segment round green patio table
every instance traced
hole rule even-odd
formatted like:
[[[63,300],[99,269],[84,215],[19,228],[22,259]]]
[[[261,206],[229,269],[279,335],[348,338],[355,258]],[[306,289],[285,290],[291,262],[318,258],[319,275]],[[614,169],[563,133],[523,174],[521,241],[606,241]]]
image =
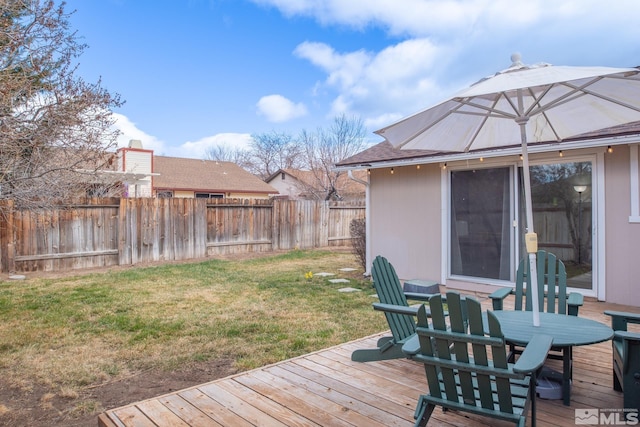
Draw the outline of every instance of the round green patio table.
[[[532,312],[519,310],[507,311],[502,310],[493,312],[500,323],[503,335],[508,343],[525,347],[534,334],[543,334],[553,337],[552,349],[562,350],[563,356],[562,391],[564,404],[569,406],[572,374],[572,347],[593,344],[606,341],[612,339],[614,332],[610,327],[597,321],[581,317],[562,314],[542,312],[540,314],[540,326],[534,326]]]

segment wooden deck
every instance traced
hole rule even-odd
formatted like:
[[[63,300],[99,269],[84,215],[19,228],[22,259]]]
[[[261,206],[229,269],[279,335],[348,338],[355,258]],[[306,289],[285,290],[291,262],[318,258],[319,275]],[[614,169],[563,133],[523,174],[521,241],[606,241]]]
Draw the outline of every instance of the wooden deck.
[[[418,396],[428,390],[422,365],[406,359],[388,361],[360,363],[350,361],[351,352],[358,348],[373,348],[378,336],[372,336],[261,368],[214,381],[177,392],[110,410],[100,415],[98,421],[99,427],[219,426],[413,426],[413,415]],[[570,406],[564,406],[561,400],[538,400],[537,420],[539,426],[576,426],[575,409],[622,409],[622,394],[612,390],[611,342],[574,348],[574,375]],[[430,420],[429,426],[486,426],[487,419],[449,411],[444,413],[438,407]],[[639,312],[638,308],[603,303],[590,300],[580,309],[580,315],[609,324],[609,318],[602,314],[605,309]],[[490,420],[493,426],[511,425]]]

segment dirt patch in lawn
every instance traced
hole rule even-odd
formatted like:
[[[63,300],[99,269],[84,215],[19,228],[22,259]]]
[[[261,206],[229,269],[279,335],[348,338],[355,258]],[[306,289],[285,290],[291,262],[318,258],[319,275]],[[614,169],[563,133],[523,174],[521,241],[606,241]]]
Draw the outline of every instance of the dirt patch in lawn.
[[[98,426],[97,417],[102,411],[170,393],[231,375],[236,373],[232,359],[197,363],[172,372],[145,371],[124,379],[89,387],[77,394],[66,396],[58,390],[53,390],[39,385],[31,388],[18,387],[6,383],[4,379],[0,378],[0,402],[4,403],[0,409],[0,424],[4,426],[34,427],[57,426],[73,427]]]

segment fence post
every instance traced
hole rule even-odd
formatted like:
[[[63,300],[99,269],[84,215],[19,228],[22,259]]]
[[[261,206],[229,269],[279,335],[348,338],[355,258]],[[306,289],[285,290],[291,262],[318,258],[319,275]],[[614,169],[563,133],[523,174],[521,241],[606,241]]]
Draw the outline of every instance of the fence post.
[[[276,250],[280,249],[280,226],[281,228],[280,219],[280,215],[282,204],[282,200],[278,199],[273,199],[272,218],[271,224],[272,230],[272,234],[271,238],[272,242],[272,250]]]
[[[2,202],[2,210],[4,214],[0,216],[0,271],[7,271],[11,273],[15,273],[15,261],[14,226],[14,200],[6,200]]]
[[[128,198],[120,198],[118,229],[118,251],[119,265],[130,265],[132,260],[131,253],[131,244],[129,240],[131,236],[130,229],[128,225],[129,220],[128,215],[129,211],[128,206]]]
[[[330,228],[331,214],[331,210],[330,205],[332,202],[328,201],[324,201],[321,205],[320,225],[319,230],[320,235],[319,244],[321,247],[325,247],[329,246],[329,240],[330,234],[329,230]]]
[[[8,271],[11,275],[12,274],[16,272],[15,263],[15,247],[13,243],[9,243],[7,246],[7,255]]]

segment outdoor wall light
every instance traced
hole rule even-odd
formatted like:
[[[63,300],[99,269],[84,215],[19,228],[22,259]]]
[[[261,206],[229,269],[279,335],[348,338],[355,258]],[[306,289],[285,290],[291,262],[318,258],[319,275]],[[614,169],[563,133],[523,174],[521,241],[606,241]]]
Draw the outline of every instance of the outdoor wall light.
[[[447,163],[444,163],[443,165],[443,169],[446,169],[447,167]]]
[[[394,168],[391,168],[390,171],[391,174],[394,174]]]
[[[607,148],[607,153],[612,153],[613,151],[613,149],[611,145],[610,144]]]
[[[563,151],[561,150],[559,150],[559,157],[563,157]]]

